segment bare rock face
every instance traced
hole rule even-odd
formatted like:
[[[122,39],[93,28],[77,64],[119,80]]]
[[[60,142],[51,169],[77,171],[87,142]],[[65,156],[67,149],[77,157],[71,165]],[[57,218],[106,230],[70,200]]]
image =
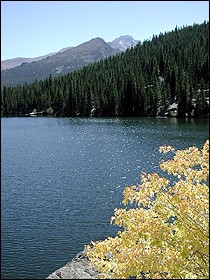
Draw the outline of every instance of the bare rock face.
[[[98,274],[97,270],[89,265],[89,262],[85,251],[81,251],[83,252],[78,253],[73,259],[64,266],[56,271],[49,275],[46,279],[98,279]]]

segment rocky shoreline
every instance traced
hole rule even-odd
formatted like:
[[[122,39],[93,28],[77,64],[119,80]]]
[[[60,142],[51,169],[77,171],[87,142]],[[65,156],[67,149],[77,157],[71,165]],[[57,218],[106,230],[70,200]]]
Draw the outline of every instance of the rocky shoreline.
[[[89,265],[89,261],[87,257],[86,251],[84,250],[76,255],[73,259],[64,266],[54,272],[44,279],[98,279],[98,274],[97,270]]]

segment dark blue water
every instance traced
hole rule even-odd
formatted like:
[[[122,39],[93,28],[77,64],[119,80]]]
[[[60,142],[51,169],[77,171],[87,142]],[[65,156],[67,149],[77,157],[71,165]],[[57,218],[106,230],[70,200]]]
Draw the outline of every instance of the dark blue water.
[[[183,119],[133,118],[122,119],[118,118],[64,118],[26,117],[24,118],[1,118],[1,242],[1,279],[42,279],[68,262],[92,240],[100,240],[115,234],[119,229],[109,224],[114,208],[121,207],[122,193],[124,186],[140,182],[139,177],[142,171],[150,172],[159,171],[159,162],[162,156],[158,151],[159,146],[167,144],[182,150],[192,145],[201,147],[209,136],[208,119],[187,120]]]

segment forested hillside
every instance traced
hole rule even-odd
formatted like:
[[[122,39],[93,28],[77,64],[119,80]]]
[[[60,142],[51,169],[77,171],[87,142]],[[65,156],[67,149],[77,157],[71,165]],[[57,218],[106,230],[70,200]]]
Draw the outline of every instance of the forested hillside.
[[[172,108],[175,115],[179,117],[191,116],[198,117],[204,117],[208,116],[209,98],[209,21],[202,24],[197,24],[180,28],[176,27],[173,31],[155,36],[150,40],[144,42],[120,54],[112,56],[93,64],[86,66],[80,70],[58,77],[50,77],[42,81],[36,81],[31,84],[19,85],[15,87],[2,87],[1,102],[2,115],[9,115],[26,114],[32,111],[42,112],[59,116],[147,116],[166,115],[167,108]],[[170,114],[170,109],[167,114]]]

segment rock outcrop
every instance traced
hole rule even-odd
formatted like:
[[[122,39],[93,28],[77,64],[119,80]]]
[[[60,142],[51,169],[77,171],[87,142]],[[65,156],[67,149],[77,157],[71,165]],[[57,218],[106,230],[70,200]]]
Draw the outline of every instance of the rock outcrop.
[[[98,279],[98,274],[97,270],[89,265],[89,261],[87,257],[86,251],[81,251],[83,252],[78,253],[73,259],[64,266],[54,272],[47,277],[45,278],[48,279]]]

